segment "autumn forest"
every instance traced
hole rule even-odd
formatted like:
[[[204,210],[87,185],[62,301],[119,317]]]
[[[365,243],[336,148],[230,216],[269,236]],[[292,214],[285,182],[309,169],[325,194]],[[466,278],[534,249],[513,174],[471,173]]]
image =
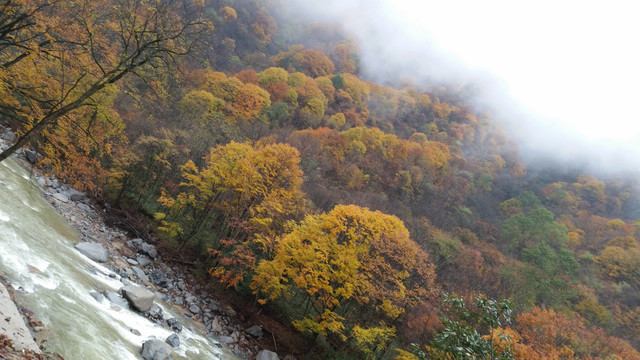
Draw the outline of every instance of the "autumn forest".
[[[289,350],[303,359],[640,359],[640,221],[638,188],[625,177],[594,175],[579,167],[561,168],[521,162],[516,145],[487,110],[472,106],[465,87],[406,84],[391,87],[373,83],[363,74],[358,45],[335,25],[284,16],[290,0],[114,0],[110,1],[0,0],[0,122],[17,131],[17,143],[0,154],[0,161],[26,146],[41,154],[36,166],[83,190],[122,216],[141,218],[154,239],[186,261],[192,262],[213,289],[227,289],[300,335],[306,342]]]

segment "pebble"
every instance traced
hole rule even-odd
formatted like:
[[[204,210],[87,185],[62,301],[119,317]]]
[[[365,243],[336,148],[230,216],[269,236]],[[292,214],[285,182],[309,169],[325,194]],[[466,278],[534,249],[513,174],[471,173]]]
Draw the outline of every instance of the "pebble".
[[[136,260],[139,265],[143,267],[145,267],[150,264],[151,264],[151,260],[146,256],[142,255],[140,255],[136,257]]]
[[[57,193],[53,195],[53,198],[60,201],[64,203],[67,203],[69,201],[68,197],[62,194],[58,193]]]
[[[230,344],[234,343],[235,341],[235,339],[230,336],[221,336],[217,338],[221,343]]]
[[[175,318],[173,318],[165,320],[166,324],[173,330],[179,333],[180,332],[182,331],[182,324],[178,322]]]
[[[180,345],[180,341],[178,335],[174,333],[175,334],[171,334],[165,341],[166,343],[170,345],[174,348],[178,348]]]

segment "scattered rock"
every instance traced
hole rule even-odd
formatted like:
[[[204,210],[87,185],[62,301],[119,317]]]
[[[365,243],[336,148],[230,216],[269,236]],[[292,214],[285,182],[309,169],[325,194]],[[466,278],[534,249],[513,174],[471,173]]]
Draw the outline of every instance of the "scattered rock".
[[[186,286],[186,285],[183,281],[179,281],[176,285],[177,288],[182,291],[185,290]]]
[[[151,339],[144,342],[142,346],[141,355],[144,360],[165,360],[169,359],[173,351],[172,347],[168,344],[159,340],[155,339]]]
[[[153,318],[153,319],[162,320],[163,318],[163,312],[161,308],[156,304],[155,305],[154,303],[149,311],[149,316]]]
[[[90,294],[98,303],[102,303],[105,299],[104,295],[101,293],[95,291],[91,291]]]
[[[139,238],[135,238],[137,239],[134,239],[127,241],[127,246],[134,249],[138,249],[141,245],[143,242],[143,240]]]
[[[79,202],[76,205],[77,207],[86,212],[91,212],[93,209],[89,205]]]
[[[36,163],[38,160],[38,155],[34,152],[30,150],[25,150],[25,156],[27,160],[31,163]]]
[[[130,286],[126,286],[121,289],[121,291],[124,297],[128,300],[130,305],[137,310],[141,312],[147,312],[151,309],[155,295],[150,291],[143,288]]]
[[[220,342],[228,344],[243,358],[253,358],[259,349],[250,346],[251,337],[258,338],[266,334],[260,326],[254,325],[246,329],[237,323],[239,318],[233,309],[211,298],[203,286],[193,285],[194,277],[179,266],[167,266],[162,262],[154,245],[139,238],[131,240],[122,231],[107,227],[101,219],[101,215],[110,211],[107,204],[104,210],[97,205],[91,207],[86,195],[65,185],[54,177],[36,176],[36,180],[43,185],[45,193],[57,200],[51,200],[55,206],[82,235],[84,241],[76,246],[81,253],[95,261],[108,262],[110,255],[105,249],[110,251],[114,261],[106,265],[108,271],[97,270],[114,279],[120,279],[125,286],[121,290],[123,296],[109,291],[93,291],[89,293],[97,302],[106,304],[104,298],[108,299],[113,309],[120,312],[124,308],[130,307],[142,313],[141,315],[159,324],[166,321],[166,328],[180,334],[184,326],[176,319],[163,319],[164,315],[161,308],[154,303],[155,298],[165,298],[168,302],[181,305],[181,309],[199,320],[202,324],[188,325],[194,330],[199,326],[203,326],[215,340],[211,344],[220,347]],[[180,336],[173,334],[166,339],[166,347],[160,346],[161,340],[147,341],[143,344],[144,359],[170,359],[171,352],[167,347],[180,347]],[[148,281],[158,286],[155,294],[133,283],[139,280],[143,282]],[[137,336],[142,336],[141,332],[130,327],[130,332]],[[184,317],[185,324],[193,324]],[[38,330],[38,325],[30,328]],[[96,250],[94,254],[87,250]],[[0,189],[5,185],[0,182]],[[36,158],[39,154],[33,153]]]
[[[126,259],[127,263],[129,263],[131,265],[136,265],[140,264],[135,260],[131,259]]]
[[[139,250],[144,254],[145,254],[154,259],[157,257],[157,251],[154,245],[152,245],[146,242],[143,242],[140,246]]]
[[[235,339],[233,337],[229,336],[219,336],[218,339],[221,343],[230,344],[234,343],[235,341]]]
[[[64,203],[67,203],[69,201],[68,197],[60,193],[56,193],[52,195],[52,197]]]
[[[154,246],[146,242],[142,242],[141,246],[140,247],[140,251],[146,254],[148,254],[148,253]]]
[[[156,269],[157,270],[153,270],[149,276],[150,280],[156,285],[163,287],[167,287],[167,281],[165,273],[160,270]]]
[[[122,307],[126,307],[128,306],[128,302],[126,299],[119,295],[109,291],[105,291],[104,293],[103,291],[104,296],[114,305],[116,305]]]
[[[96,243],[82,242],[75,245],[75,248],[80,252],[92,260],[103,263],[107,261],[109,256],[108,252],[100,245]]]
[[[254,338],[258,338],[262,336],[263,336],[263,331],[261,326],[257,325],[254,325],[244,330],[246,333],[254,337]]]
[[[75,189],[71,188],[65,192],[65,196],[66,195],[73,201],[81,201],[85,199],[87,197],[83,193]]]
[[[256,360],[279,360],[278,354],[274,352],[267,350],[261,350],[256,357]]]
[[[124,276],[128,276],[128,275],[125,271],[125,275],[120,277],[122,278],[120,279],[121,283],[125,286],[133,286],[135,285]],[[129,270],[130,274],[133,274],[132,270],[128,269],[126,270]]]
[[[30,273],[33,273],[41,275],[45,275],[45,273],[38,268],[32,265],[28,264],[27,263],[27,267]]]
[[[144,271],[136,266],[132,266],[132,270],[138,278],[142,281],[149,281],[149,277],[146,275]]]
[[[172,347],[174,348],[178,348],[180,345],[180,341],[178,335],[174,333],[175,334],[172,334],[164,341]]]
[[[9,130],[2,135],[2,139],[7,141],[12,142],[15,140],[15,134],[13,131]]]
[[[217,318],[214,318],[211,322],[211,331],[213,331],[219,333],[223,331],[223,327],[222,326],[219,322]]]
[[[167,325],[168,326],[173,330],[179,333],[182,331],[182,324],[178,322],[175,318],[170,318],[165,321]]]
[[[140,266],[145,267],[150,264],[151,264],[151,260],[146,256],[142,255],[140,255],[136,257],[136,260]]]
[[[223,309],[223,313],[227,316],[233,318],[234,316],[235,318],[237,314],[235,310],[234,311],[231,307],[227,307]]]

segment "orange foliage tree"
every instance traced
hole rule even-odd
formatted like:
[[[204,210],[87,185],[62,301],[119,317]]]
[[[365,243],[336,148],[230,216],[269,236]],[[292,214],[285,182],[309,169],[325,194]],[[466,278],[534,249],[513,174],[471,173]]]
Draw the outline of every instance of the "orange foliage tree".
[[[640,359],[640,354],[626,341],[606,335],[601,328],[588,328],[579,316],[571,317],[550,309],[534,307],[530,312],[518,315],[516,319],[517,324],[514,328],[518,335],[513,338],[514,353],[518,359]]]
[[[301,45],[294,45],[289,48],[287,52],[282,52],[273,58],[273,62],[282,67],[288,69],[292,72],[299,71],[315,78],[321,76],[325,76],[333,74],[335,70],[335,67],[333,63],[326,54],[321,51],[310,49],[306,49]]]

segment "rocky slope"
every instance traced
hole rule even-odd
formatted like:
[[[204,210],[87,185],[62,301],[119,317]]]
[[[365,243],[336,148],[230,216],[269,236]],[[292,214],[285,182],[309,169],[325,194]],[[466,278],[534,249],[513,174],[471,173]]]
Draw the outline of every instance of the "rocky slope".
[[[195,277],[181,266],[165,264],[155,245],[140,238],[131,238],[124,231],[106,225],[103,215],[107,212],[82,193],[65,185],[56,178],[36,173],[34,178],[41,186],[43,195],[66,221],[80,233],[81,241],[75,248],[94,261],[103,263],[111,272],[108,276],[121,280],[123,287],[119,294],[103,291],[90,294],[98,301],[109,301],[118,306],[129,306],[143,316],[177,333],[181,331],[183,325],[197,328],[208,335],[214,343],[220,347],[225,346],[241,359],[278,359],[278,355],[264,348],[260,339],[268,333],[258,325],[243,325],[243,319],[231,305],[222,302],[196,281]],[[143,358],[163,359],[165,348],[150,342],[144,345],[141,353]],[[161,299],[172,305],[181,318],[165,318],[159,306],[153,304],[154,299]],[[27,151],[21,151],[15,157],[26,166],[37,160],[37,154]],[[0,148],[13,140],[13,133],[0,130]],[[164,343],[175,347],[179,344],[179,336],[170,336]],[[138,330],[130,329],[134,334]],[[38,333],[34,332],[37,340]],[[290,360],[294,357],[286,356]]]

